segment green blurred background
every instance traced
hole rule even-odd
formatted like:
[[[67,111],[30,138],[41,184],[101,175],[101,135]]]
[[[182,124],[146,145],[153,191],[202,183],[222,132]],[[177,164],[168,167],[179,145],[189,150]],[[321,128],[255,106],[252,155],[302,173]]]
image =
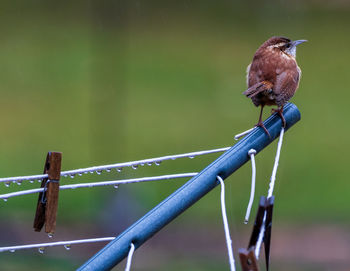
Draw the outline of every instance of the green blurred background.
[[[191,0],[168,1],[0,1],[0,86],[1,144],[0,167],[1,177],[36,174],[41,174],[47,150],[63,151],[63,170],[234,145],[233,136],[257,123],[258,110],[242,93],[245,89],[245,70],[258,46],[270,36],[277,35],[310,40],[298,48],[298,62],[303,72],[299,90],[292,100],[301,111],[302,120],[286,134],[282,151],[275,192],[276,198],[271,250],[272,270],[350,270],[350,216],[348,170],[349,133],[348,82],[350,49],[350,3],[346,1],[227,1]],[[214,190],[135,252],[132,270],[229,270],[219,200],[219,189]],[[61,192],[54,241],[117,235],[187,180],[178,180],[159,183],[125,185],[117,189],[109,187]],[[42,255],[35,250],[0,253],[1,270],[74,270],[105,245],[77,245],[67,252],[63,247],[49,248]],[[31,229],[38,195],[29,195],[0,202],[0,246],[4,246],[51,241],[45,233],[36,233]],[[227,205],[234,250],[247,245],[253,223],[243,226],[243,219],[249,196],[251,169],[248,163],[227,180]],[[163,162],[161,166],[141,167],[137,170],[127,168],[121,173],[106,173],[62,180],[62,184],[198,171],[216,158],[217,154],[199,158]],[[254,218],[258,196],[266,194],[276,148],[275,142],[257,157],[257,196],[252,213]],[[40,186],[23,182],[22,186],[0,187],[1,194]],[[124,270],[125,262],[114,269]]]

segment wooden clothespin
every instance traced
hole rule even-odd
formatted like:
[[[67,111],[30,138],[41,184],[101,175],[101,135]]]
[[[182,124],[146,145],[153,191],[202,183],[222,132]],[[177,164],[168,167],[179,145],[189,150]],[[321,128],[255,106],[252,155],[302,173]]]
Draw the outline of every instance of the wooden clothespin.
[[[255,250],[255,248],[254,246],[248,249],[239,249],[239,255],[242,268],[242,271],[259,271],[259,269],[257,261],[254,250]]]
[[[255,254],[254,253],[255,249],[259,236],[261,228],[262,227],[265,214],[266,212],[265,228],[263,241],[264,243],[265,251],[266,269],[269,270],[270,250],[271,237],[272,217],[274,201],[274,196],[267,198],[263,196],[260,199],[259,206],[254,225],[253,229],[247,250],[241,249],[240,256],[242,269],[246,262],[251,263],[254,267],[254,258],[256,262]],[[249,270],[259,270],[257,269],[243,269],[244,271]],[[255,268],[258,268],[257,264]]]
[[[41,187],[45,189],[43,192],[39,193],[39,195],[35,217],[33,226],[35,231],[40,231],[45,223],[45,232],[51,235],[55,232],[56,221],[56,217],[58,205],[59,186],[59,182],[61,173],[61,168],[62,152],[48,152],[46,159],[44,170],[44,174],[48,174],[48,177],[42,180]]]

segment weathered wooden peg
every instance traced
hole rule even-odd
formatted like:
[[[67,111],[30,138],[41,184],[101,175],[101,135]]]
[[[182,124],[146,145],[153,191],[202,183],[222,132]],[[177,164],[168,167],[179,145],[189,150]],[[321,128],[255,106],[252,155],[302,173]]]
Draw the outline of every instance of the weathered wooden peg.
[[[48,174],[48,177],[42,180],[41,187],[44,188],[44,191],[40,192],[39,195],[35,217],[33,226],[35,231],[40,231],[45,223],[45,232],[50,235],[54,234],[56,225],[56,218],[58,205],[59,187],[59,183],[61,172],[61,168],[62,152],[48,152],[46,159],[44,170],[44,174]]]

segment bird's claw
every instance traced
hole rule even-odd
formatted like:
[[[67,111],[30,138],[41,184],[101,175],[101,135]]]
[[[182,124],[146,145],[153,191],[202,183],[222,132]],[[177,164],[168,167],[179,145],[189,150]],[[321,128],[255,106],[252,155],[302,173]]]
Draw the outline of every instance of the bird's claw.
[[[262,121],[259,122],[254,126],[259,127],[263,128],[263,129],[265,132],[269,137],[271,140],[271,137],[269,132],[265,126]]]
[[[282,125],[284,129],[286,126],[286,121],[283,114],[283,108],[274,109],[274,108],[271,110],[272,114],[275,113],[277,113],[281,119],[282,121]]]

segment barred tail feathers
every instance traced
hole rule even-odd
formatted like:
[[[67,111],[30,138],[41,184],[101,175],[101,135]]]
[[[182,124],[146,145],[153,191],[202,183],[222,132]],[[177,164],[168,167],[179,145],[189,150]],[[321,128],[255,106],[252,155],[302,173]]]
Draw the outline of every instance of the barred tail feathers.
[[[261,81],[263,82],[259,82],[250,87],[245,91],[242,93],[245,95],[249,98],[251,98],[264,91],[272,89],[273,84],[271,82],[267,81]]]

